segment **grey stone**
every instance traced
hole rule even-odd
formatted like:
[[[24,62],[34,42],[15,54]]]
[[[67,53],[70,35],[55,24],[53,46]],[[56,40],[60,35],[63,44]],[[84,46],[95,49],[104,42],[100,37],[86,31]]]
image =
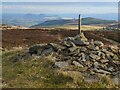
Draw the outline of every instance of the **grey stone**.
[[[59,45],[55,43],[51,43],[47,45],[51,45],[55,52],[56,51],[57,53],[58,49],[59,49],[63,48]]]
[[[114,55],[113,58],[114,60],[118,60],[119,59],[117,55]]]
[[[81,57],[77,60],[80,61],[86,61],[85,56],[85,54],[84,53],[80,53],[79,56]]]
[[[94,62],[94,68],[98,68],[99,64],[98,62]]]
[[[71,62],[76,66],[79,67],[83,67],[83,65],[76,61]]]
[[[75,40],[80,41],[86,41],[87,42],[88,41],[84,34],[84,33],[79,34],[81,35],[76,35],[74,38]]]
[[[100,69],[101,70],[95,69],[94,70],[95,72],[103,74],[112,74],[110,72]]]
[[[94,41],[94,44],[100,47],[103,47],[105,45],[100,41]]]
[[[54,50],[53,48],[47,48],[49,49],[44,49],[41,54],[41,56],[47,55],[55,51]]]
[[[94,60],[100,60],[98,59],[102,58],[94,54],[91,54],[88,56]]]
[[[73,47],[69,48],[70,53],[71,52],[73,52],[78,48],[75,44]]]
[[[32,54],[37,54],[37,51],[42,48],[44,48],[42,47],[47,45],[45,44],[36,44],[38,45],[34,45],[29,48],[29,53]]]
[[[76,35],[74,38],[74,42],[73,40],[74,44],[76,44],[78,46],[88,45],[89,43],[87,39],[82,32],[80,35]]]
[[[112,71],[110,72],[114,71],[114,68],[113,67],[109,67],[108,70],[108,71]]]
[[[102,52],[100,51],[99,50],[97,55],[101,57],[103,59],[105,59],[105,54]]]
[[[91,45],[90,44],[88,48],[91,50],[92,50],[96,51],[100,49],[99,48],[98,46]]]
[[[62,68],[64,68],[68,66],[68,63],[66,62],[55,62],[55,67]]]
[[[86,52],[87,50],[87,48],[85,47],[81,47],[80,50],[80,52]]]
[[[101,59],[100,62],[103,63],[108,63],[110,61],[107,59]]]
[[[108,55],[113,56],[115,55],[113,53],[106,50],[107,49],[102,49],[102,53],[103,52]]]

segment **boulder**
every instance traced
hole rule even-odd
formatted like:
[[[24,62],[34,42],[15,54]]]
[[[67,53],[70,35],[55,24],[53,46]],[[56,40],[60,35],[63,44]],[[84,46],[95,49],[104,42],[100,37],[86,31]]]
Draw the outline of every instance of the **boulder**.
[[[37,54],[37,51],[41,49],[44,49],[42,48],[48,44],[36,44],[38,45],[34,45],[29,48],[29,53],[32,54]]]

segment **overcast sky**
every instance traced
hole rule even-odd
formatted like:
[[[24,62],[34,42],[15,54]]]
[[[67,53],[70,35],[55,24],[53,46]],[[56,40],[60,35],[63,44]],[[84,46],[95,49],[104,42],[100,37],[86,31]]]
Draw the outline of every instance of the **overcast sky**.
[[[101,14],[114,13],[118,13],[118,3],[116,2],[78,2],[80,3],[76,2],[72,3],[74,2],[3,2],[2,5],[2,9],[3,13],[10,13],[25,14],[29,13],[38,14],[42,13],[49,14],[60,14],[64,13],[62,14],[72,13],[76,14],[80,13],[85,14]]]

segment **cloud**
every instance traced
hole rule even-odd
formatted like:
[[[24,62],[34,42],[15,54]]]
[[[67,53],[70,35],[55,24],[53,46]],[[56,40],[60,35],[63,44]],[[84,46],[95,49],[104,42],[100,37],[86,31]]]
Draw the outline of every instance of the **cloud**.
[[[94,14],[98,13],[97,14],[101,13],[99,14],[110,13],[117,13],[118,10],[117,5],[115,2],[113,5],[110,3],[105,4],[103,3],[99,4],[101,3],[3,3],[3,8],[2,6],[3,12],[4,13],[43,13],[54,14],[58,13],[56,14],[67,13],[76,13],[91,14],[96,13]]]

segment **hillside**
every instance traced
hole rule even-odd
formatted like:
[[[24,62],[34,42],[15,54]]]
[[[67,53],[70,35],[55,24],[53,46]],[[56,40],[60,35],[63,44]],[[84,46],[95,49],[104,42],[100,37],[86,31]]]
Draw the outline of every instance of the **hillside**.
[[[40,14],[3,14],[2,17],[2,23],[4,24],[11,25],[15,26],[13,25],[18,26],[20,26],[29,27],[36,24],[41,23],[45,22],[43,21],[51,20],[60,19],[60,17],[56,15],[52,15]]]
[[[31,26],[33,28],[37,28],[43,26],[56,26],[69,25],[77,25],[78,21],[77,19],[61,19],[57,20],[49,20],[39,24]],[[97,24],[107,24],[116,23],[116,21],[114,20],[106,20],[94,18],[88,17],[87,18],[83,18],[82,21],[82,25],[86,25]]]

